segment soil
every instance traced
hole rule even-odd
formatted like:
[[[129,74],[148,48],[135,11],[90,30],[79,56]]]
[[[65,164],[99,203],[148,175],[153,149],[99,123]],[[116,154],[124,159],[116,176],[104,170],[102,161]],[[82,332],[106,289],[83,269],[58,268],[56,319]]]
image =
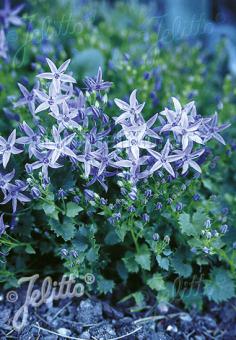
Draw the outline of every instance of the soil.
[[[105,300],[99,300],[94,297],[66,299],[52,302],[48,301],[37,308],[30,307],[29,314],[26,326],[18,332],[12,327],[12,319],[16,312],[25,301],[25,291],[18,291],[18,299],[14,303],[7,300],[14,300],[14,297],[4,292],[0,296],[0,339],[16,339],[23,340],[38,339],[50,340],[63,339],[100,340],[123,339],[132,340],[136,339],[141,340],[156,340],[187,339],[191,340],[220,339],[231,340],[236,339],[236,299],[233,299],[223,304],[208,303],[204,313],[197,312],[194,308],[190,311],[186,311],[170,304],[162,304],[150,306],[144,311],[140,312],[131,312],[130,307],[127,303],[112,305],[109,299]]]

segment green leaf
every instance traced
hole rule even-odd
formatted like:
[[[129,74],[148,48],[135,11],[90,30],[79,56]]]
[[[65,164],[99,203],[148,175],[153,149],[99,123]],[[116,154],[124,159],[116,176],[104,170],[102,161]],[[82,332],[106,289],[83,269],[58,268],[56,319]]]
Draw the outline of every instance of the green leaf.
[[[165,285],[162,275],[159,273],[154,274],[150,279],[148,279],[147,283],[150,288],[157,291],[160,291],[165,289]]]
[[[186,307],[187,308],[189,309],[194,308],[192,307],[199,309],[197,310],[202,310],[203,304],[202,292],[198,290],[194,289],[188,289],[190,290],[185,290],[182,292],[180,292],[181,298],[183,301]]]
[[[179,223],[182,233],[187,235],[190,236],[198,236],[200,233],[204,225],[204,223],[207,219],[207,216],[203,210],[200,209],[194,213],[192,217],[192,221],[190,215],[186,213],[182,213],[179,217]]]
[[[207,214],[201,209],[200,209],[194,213],[193,216],[192,221],[198,232],[202,230],[203,227],[205,222],[208,218]]]
[[[122,259],[124,263],[126,268],[127,268],[128,272],[135,273],[137,273],[139,269],[138,265],[135,260],[135,257],[133,253],[128,251],[127,253],[126,251],[125,257]]]
[[[75,232],[75,226],[73,220],[65,216],[63,222],[64,223],[61,223],[58,221],[54,219],[49,219],[49,223],[51,228],[56,234],[59,238],[60,235],[65,241],[71,240],[74,236]]]
[[[105,244],[109,245],[113,245],[119,243],[120,243],[120,239],[119,239],[117,234],[116,231],[112,230],[110,231],[109,231],[105,238]]]
[[[67,211],[66,215],[69,217],[73,218],[77,216],[79,212],[83,211],[83,208],[81,207],[77,204],[73,202],[69,202],[66,206],[66,211]]]
[[[45,202],[43,203],[38,205],[37,209],[43,209],[46,216],[52,218],[56,220],[58,220],[58,210],[57,212],[56,207],[54,203],[54,202],[47,203]]]
[[[98,251],[96,249],[92,248],[87,252],[86,256],[87,260],[92,263],[97,261],[98,259]]]
[[[159,265],[162,269],[168,270],[169,268],[169,259],[164,257],[162,257],[159,255],[157,255],[156,258]]]
[[[222,268],[216,268],[214,269],[213,269],[210,275],[210,280],[205,280],[204,283],[204,292],[210,300],[216,301],[214,302],[218,303],[227,300],[235,295],[235,288],[234,283],[228,271]]]
[[[192,268],[190,264],[185,263],[186,260],[185,255],[185,254],[179,251],[177,251],[174,255],[171,261],[172,267],[173,265],[174,270],[177,274],[186,278],[192,275]]]
[[[190,215],[186,213],[181,213],[179,217],[179,223],[181,230],[182,233],[187,235],[190,236],[196,235],[196,233],[195,226],[191,223],[190,219]]]
[[[127,224],[125,223],[122,224],[118,226],[117,227],[115,231],[121,241],[123,242],[126,234],[128,230],[127,228]]]
[[[141,268],[146,270],[150,270],[151,264],[151,254],[147,245],[143,245],[139,250],[139,252],[135,255],[135,259],[137,263],[141,266]]]
[[[55,210],[55,206],[53,202],[51,204],[47,203],[43,203],[42,206],[43,209],[46,215],[48,215],[52,214]]]
[[[145,302],[145,300],[144,296],[142,292],[136,292],[132,294],[132,296],[134,299],[137,306],[143,306]]]
[[[115,284],[113,280],[108,280],[101,276],[99,276],[97,280],[98,281],[97,286],[98,284],[98,289],[101,294],[105,294],[112,293],[113,287],[114,289]]]
[[[36,254],[35,250],[33,248],[30,244],[27,244],[26,249],[25,249],[27,254]]]

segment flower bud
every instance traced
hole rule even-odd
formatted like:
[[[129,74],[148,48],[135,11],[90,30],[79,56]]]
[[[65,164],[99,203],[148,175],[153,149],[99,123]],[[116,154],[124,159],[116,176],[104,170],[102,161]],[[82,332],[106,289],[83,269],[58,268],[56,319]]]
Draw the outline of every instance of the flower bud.
[[[181,203],[177,203],[176,206],[176,212],[178,212],[182,211],[183,207],[183,204]]]
[[[154,233],[152,237],[154,241],[158,241],[160,238],[159,234],[158,233]]]
[[[128,211],[132,213],[133,211],[134,213],[136,209],[135,208],[132,204],[129,208],[128,206]]]
[[[73,202],[79,204],[81,201],[81,197],[78,195],[77,195],[73,197]]]
[[[67,256],[68,255],[68,251],[64,248],[60,250],[61,255],[63,256]]]
[[[32,187],[31,192],[31,194],[34,199],[38,199],[41,195],[41,193],[38,187]]]
[[[203,250],[204,253],[209,254],[210,253],[210,249],[206,247],[204,247]]]
[[[107,200],[105,198],[101,198],[100,201],[101,204],[103,205],[107,205]]]
[[[145,223],[149,222],[150,220],[150,216],[149,215],[145,213],[146,214],[143,214],[142,218]]]
[[[75,250],[73,250],[70,252],[71,254],[74,258],[78,257],[78,252]]]
[[[165,241],[168,245],[170,241],[170,238],[167,234],[164,238],[164,243]]]
[[[199,201],[200,200],[200,196],[197,192],[195,195],[194,193],[193,200],[195,201]]]
[[[152,190],[151,189],[147,189],[144,194],[146,198],[150,198],[152,195]]]
[[[211,232],[207,231],[206,234],[206,238],[209,239],[213,236],[212,235]]]
[[[226,224],[225,224],[221,226],[220,229],[221,233],[223,234],[227,233],[228,229],[228,225]]]
[[[206,228],[210,228],[211,226],[211,220],[209,219],[207,219],[204,224],[204,225]]]
[[[61,188],[60,188],[57,193],[58,198],[61,199],[65,198],[66,196],[66,192]]]

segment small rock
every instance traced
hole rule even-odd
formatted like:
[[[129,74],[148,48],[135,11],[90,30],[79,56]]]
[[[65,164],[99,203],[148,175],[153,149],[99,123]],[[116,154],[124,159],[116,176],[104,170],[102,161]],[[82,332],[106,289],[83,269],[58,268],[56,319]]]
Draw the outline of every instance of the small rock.
[[[10,308],[4,308],[0,310],[0,326],[1,326],[6,323],[7,323],[10,317],[11,312]]]
[[[152,333],[150,340],[171,340],[170,336],[167,334],[163,332],[158,332],[153,334]]]
[[[96,323],[102,320],[102,304],[99,302],[94,302],[88,299],[86,300],[81,301],[80,305],[77,310],[79,314],[78,317],[79,322],[80,322],[84,324],[89,324]]]
[[[125,317],[123,318],[116,323],[119,325],[128,325],[133,322],[133,319],[130,317]]]
[[[94,337],[100,340],[107,340],[113,338],[111,337],[116,337],[117,335],[114,329],[111,324],[107,323],[105,323],[105,324],[90,328],[90,334]]]
[[[217,324],[215,320],[210,317],[206,316],[203,318],[205,323],[207,326],[208,327],[212,329],[216,329],[217,328]]]
[[[91,339],[90,334],[88,331],[84,331],[86,332],[81,333],[80,338],[86,340],[90,340]]]
[[[70,336],[71,335],[71,331],[69,329],[63,328],[59,328],[57,331],[60,335],[65,336]]]
[[[174,325],[168,325],[166,330],[170,332],[177,333],[178,332],[178,328]]]
[[[192,322],[192,317],[188,314],[187,313],[182,315],[181,314],[180,319],[183,321],[188,322]]]

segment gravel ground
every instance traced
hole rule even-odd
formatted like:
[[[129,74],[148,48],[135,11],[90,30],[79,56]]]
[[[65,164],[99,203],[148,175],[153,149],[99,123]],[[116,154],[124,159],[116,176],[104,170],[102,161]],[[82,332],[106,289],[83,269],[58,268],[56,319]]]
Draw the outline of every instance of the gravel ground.
[[[236,339],[236,298],[224,304],[220,305],[212,303],[208,303],[205,313],[197,313],[194,309],[188,312],[172,305],[154,305],[143,312],[131,313],[128,304],[120,304],[113,306],[107,301],[101,301],[94,298],[72,299],[66,299],[55,302],[48,302],[37,308],[31,307],[27,324],[18,334],[12,327],[12,318],[21,305],[25,297],[24,291],[18,292],[19,299],[15,302],[8,302],[5,294],[0,294],[0,339],[16,339],[23,340],[38,339],[51,340],[62,339],[107,340],[111,339],[144,340],[150,340],[193,339],[197,340],[214,339],[222,339],[231,340]]]

